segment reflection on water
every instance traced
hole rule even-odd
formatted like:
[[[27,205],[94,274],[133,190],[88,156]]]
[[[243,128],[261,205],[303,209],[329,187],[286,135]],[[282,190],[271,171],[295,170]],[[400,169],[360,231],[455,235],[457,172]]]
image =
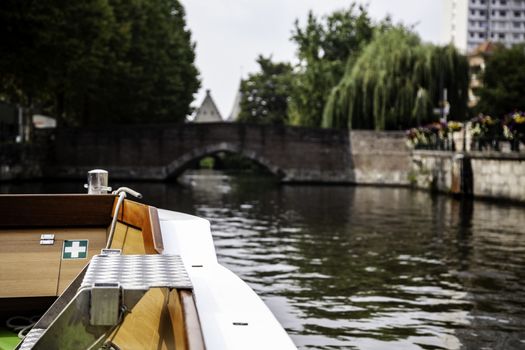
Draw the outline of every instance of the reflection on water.
[[[211,220],[219,260],[251,285],[270,307],[287,330],[299,348],[414,349],[525,349],[525,231],[524,208],[479,202],[462,202],[443,196],[433,197],[425,193],[401,189],[363,187],[283,186],[259,179],[245,179],[214,173],[186,175],[182,185],[137,183],[130,186],[142,192],[147,201],[159,207],[193,213]],[[32,184],[26,185],[0,185],[0,192],[81,192],[79,184]]]

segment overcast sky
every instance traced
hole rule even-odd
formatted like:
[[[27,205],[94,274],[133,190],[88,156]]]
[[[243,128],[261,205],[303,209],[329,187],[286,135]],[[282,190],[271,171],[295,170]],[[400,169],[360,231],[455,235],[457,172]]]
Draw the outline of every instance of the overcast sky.
[[[268,55],[279,61],[293,61],[296,47],[289,40],[295,18],[304,23],[309,9],[318,15],[325,15],[335,10],[347,7],[352,1],[336,0],[181,0],[186,9],[187,23],[192,33],[192,38],[196,45],[196,63],[199,70],[202,86],[193,105],[198,106],[202,101],[205,89],[209,89],[224,119],[230,114],[241,77],[246,77],[248,73],[256,72],[258,68],[255,59],[259,54]],[[439,43],[442,30],[443,0],[370,0],[358,2],[368,3],[370,16],[375,20],[379,20],[389,14],[395,22],[416,25],[416,30],[425,41]]]

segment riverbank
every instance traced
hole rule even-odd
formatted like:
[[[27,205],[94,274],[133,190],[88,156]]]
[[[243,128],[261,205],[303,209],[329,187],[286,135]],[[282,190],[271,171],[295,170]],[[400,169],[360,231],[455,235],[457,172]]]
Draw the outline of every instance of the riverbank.
[[[404,132],[383,132],[354,130],[334,136],[305,129],[286,129],[278,140],[278,136],[266,136],[261,144],[265,144],[272,140],[281,142],[292,139],[300,139],[299,133],[318,137],[309,141],[302,138],[303,146],[307,145],[310,153],[302,156],[300,161],[295,159],[288,168],[281,167],[279,172],[273,172],[281,182],[293,184],[339,184],[411,187],[427,191],[495,200],[506,200],[525,203],[525,153],[432,151],[414,150],[408,147]],[[47,132],[35,135],[34,142],[28,145],[14,144],[0,146],[0,181],[55,179],[83,180],[87,169],[100,167],[109,169],[112,179],[128,181],[141,180],[164,180],[158,173],[164,171],[163,167],[129,163],[134,156],[124,149],[122,142],[111,143],[111,149],[104,149],[96,138],[82,138],[83,142],[75,142],[74,146],[63,140],[70,140],[75,134],[70,137],[61,137],[59,141],[54,141],[54,135]],[[247,152],[243,147],[246,142],[238,146],[225,143],[225,151],[231,152],[231,147],[240,150],[242,155],[254,161],[283,158],[283,155],[276,156],[269,153],[278,154],[283,150],[273,144],[263,150]],[[87,161],[80,154],[100,154],[97,161]],[[148,149],[150,145],[138,151],[144,157],[145,152],[155,153]],[[289,141],[287,148],[302,147],[293,141]],[[330,153],[335,148],[338,153],[327,158],[322,155]],[[266,151],[267,158],[259,156]],[[197,158],[188,162],[199,162]],[[147,177],[155,172],[157,176]]]
[[[470,196],[483,199],[506,200],[516,202],[525,203],[525,153],[477,152],[462,152],[430,151],[414,150],[412,154],[412,167],[410,171],[410,179],[413,186],[420,189],[457,195]]]

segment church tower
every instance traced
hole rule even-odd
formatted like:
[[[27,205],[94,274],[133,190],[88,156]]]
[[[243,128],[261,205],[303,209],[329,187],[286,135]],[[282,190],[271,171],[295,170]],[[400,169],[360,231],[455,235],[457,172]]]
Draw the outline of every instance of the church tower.
[[[241,111],[241,106],[242,94],[240,84],[235,97],[235,98],[231,113],[230,114],[226,120],[228,122],[236,122]]]

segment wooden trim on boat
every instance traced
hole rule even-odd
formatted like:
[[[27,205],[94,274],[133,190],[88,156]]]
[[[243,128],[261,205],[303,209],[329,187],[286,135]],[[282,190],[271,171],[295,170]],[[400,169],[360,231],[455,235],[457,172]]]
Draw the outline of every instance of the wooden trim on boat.
[[[157,209],[153,207],[126,199],[125,199],[118,214],[118,220],[125,224],[142,230],[142,236],[144,244],[145,254],[163,253],[163,245]],[[114,208],[118,199],[118,198],[114,198]]]
[[[205,348],[201,327],[195,303],[192,292],[187,290],[180,290],[179,293],[180,299],[182,306],[182,310],[185,322],[185,328],[187,344],[188,349],[193,350],[204,350]]]
[[[186,326],[186,321],[183,314],[181,300],[178,291],[175,289],[169,291],[167,297],[168,301],[167,306],[168,311],[170,320],[171,331],[173,335],[175,345],[175,349],[179,350],[188,349],[188,341],[185,330]]]
[[[92,227],[94,226],[105,227],[109,225],[111,220],[111,210],[115,196],[113,195],[88,195],[68,194],[46,195],[0,195],[0,211],[2,218],[0,221],[0,228],[7,228],[14,227],[18,228],[39,227]]]
[[[159,218],[157,208],[150,206],[149,207],[149,214],[151,230],[152,237],[155,250],[161,255],[164,249],[164,248],[161,231]]]

